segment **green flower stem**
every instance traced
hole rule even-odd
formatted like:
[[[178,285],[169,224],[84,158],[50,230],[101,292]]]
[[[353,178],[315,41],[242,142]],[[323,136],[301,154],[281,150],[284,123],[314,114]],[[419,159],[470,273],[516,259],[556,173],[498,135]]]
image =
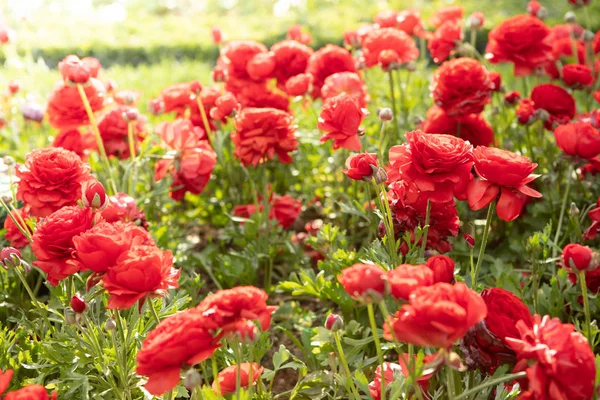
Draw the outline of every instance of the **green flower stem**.
[[[447,396],[448,400],[454,400],[455,398],[455,390],[454,377],[453,370],[450,366],[446,366],[445,371],[446,369],[446,377],[447,383],[446,381],[447,389]]]
[[[153,300],[149,298],[148,301],[148,308],[149,308],[157,326],[160,322],[160,319],[154,307],[154,305],[152,301]]]
[[[241,343],[238,343],[233,346],[233,349],[235,356],[237,368],[236,377],[236,399],[241,400],[241,374],[242,352],[242,347]],[[248,384],[251,384],[250,380]]]
[[[587,291],[585,271],[579,271],[579,279],[581,291],[583,299],[584,307],[585,319],[585,323],[586,337],[591,344],[592,337],[591,336],[591,317],[590,312],[589,301]]]
[[[554,237],[554,241],[553,241],[555,245],[553,249],[552,256],[555,259],[557,255],[557,247],[559,246],[558,242],[560,238],[561,234],[562,227],[567,205],[568,196],[569,196],[572,179],[572,168],[569,168],[567,175],[567,182],[565,190],[562,201],[560,213],[556,232]]]
[[[381,164],[381,165],[385,164],[384,155],[384,149],[387,143],[385,139],[386,133],[386,122],[388,121],[382,121],[381,124],[380,132],[379,136],[378,153],[378,159]]]
[[[421,240],[420,258],[424,259],[424,254],[426,249],[428,233],[430,221],[431,207],[431,202],[429,198],[427,201],[426,214],[425,221],[425,225],[423,228],[423,234]]]
[[[19,230],[29,241],[30,242],[32,242],[32,238],[31,234],[27,228],[27,226],[23,226],[15,217],[12,213],[10,208],[9,207],[4,201],[0,195],[0,203],[5,210],[8,216]]]
[[[109,189],[113,190],[113,194],[117,193],[116,181],[113,175],[113,171],[106,152],[101,135],[100,134],[97,122],[95,118],[94,113],[89,102],[89,100],[82,85],[78,83],[77,88],[82,101],[90,122],[96,141],[100,154],[102,160],[106,168],[109,175],[110,181]]]
[[[21,281],[25,289],[30,297],[32,302],[44,320],[44,321],[47,326],[50,330],[51,324],[47,316],[47,312],[45,312],[41,305],[34,294],[31,288],[27,282],[25,277],[19,267],[13,269]]]
[[[480,249],[475,269],[471,271],[471,288],[475,290],[477,285],[477,281],[479,272],[484,256],[488,238],[491,222],[494,212],[495,206],[495,202],[491,202],[488,207],[488,211],[484,230],[481,242]]]
[[[467,399],[471,396],[477,394],[483,390],[489,387],[493,387],[498,385],[502,383],[508,382],[522,378],[526,376],[526,372],[520,372],[518,373],[505,375],[498,378],[489,380],[481,384],[462,393],[454,398],[454,400],[460,400]]]
[[[210,142],[213,143],[212,133],[205,109],[201,100],[201,96],[199,93],[196,97],[197,102],[201,116],[203,124],[206,130],[207,136],[208,137]]]
[[[393,216],[389,204],[385,188],[383,184],[379,184],[373,179],[372,181],[375,188],[377,206],[383,214],[383,220],[386,233],[386,239],[390,259],[394,266],[398,265],[400,263],[398,254],[398,250],[393,227]]]
[[[135,195],[135,188],[133,180],[134,172],[136,161],[136,157],[134,135],[134,129],[135,121],[128,121],[128,143],[130,154],[131,166],[131,170],[129,171],[128,188],[128,192],[133,198]]]
[[[370,301],[367,305],[368,313],[372,332],[376,349],[378,359],[380,367],[381,377],[382,375],[381,384],[381,400],[385,400],[385,382],[384,375],[385,371],[384,366],[384,361],[380,341],[377,332],[377,327],[373,307],[373,305]]]
[[[120,349],[116,338],[116,331],[112,330],[109,334],[110,337],[115,350],[115,357],[117,362],[118,370],[118,375],[122,385],[121,389],[125,388],[124,399],[131,399],[131,395],[129,391],[129,387],[128,382],[126,375],[126,366],[122,361],[121,355],[125,353],[125,359],[127,353],[126,349]],[[115,314],[115,318],[118,322],[120,320],[120,316]],[[122,324],[119,323],[118,329],[121,329]]]
[[[346,376],[345,383],[346,381],[346,389],[349,393],[351,392],[356,400],[360,400],[361,398],[357,389],[353,382],[352,375],[349,368],[342,345],[339,334],[338,332],[333,332],[333,335],[342,365],[344,369]]]
[[[215,356],[213,355],[211,358],[211,362],[212,370],[213,374],[214,384],[216,388],[217,395],[221,396],[221,391],[220,384],[218,378],[218,372],[219,372]]]
[[[397,135],[399,131],[398,126],[398,114],[395,95],[394,83],[393,70],[390,69],[388,72],[390,96],[391,98],[392,111],[393,115],[393,119],[394,137]]]

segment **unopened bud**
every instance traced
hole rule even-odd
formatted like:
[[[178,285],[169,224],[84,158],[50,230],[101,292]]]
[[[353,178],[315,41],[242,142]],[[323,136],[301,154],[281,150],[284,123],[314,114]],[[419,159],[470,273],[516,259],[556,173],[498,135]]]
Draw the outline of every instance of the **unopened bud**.
[[[549,112],[543,109],[538,109],[534,111],[534,116],[537,120],[546,121],[550,118],[550,116]]]
[[[546,19],[548,15],[548,11],[547,10],[545,7],[542,7],[537,11],[536,16],[541,20],[542,20]]]
[[[461,359],[459,355],[458,354],[454,352],[450,352],[447,356],[446,361],[445,359],[445,364],[449,366],[449,367],[458,371],[463,371],[467,370],[467,367],[463,364]]]
[[[467,23],[470,28],[475,29],[479,29],[483,26],[484,22],[484,17],[483,13],[479,12],[474,12],[469,18]]]
[[[417,64],[414,62],[409,62],[405,64],[404,63],[404,68],[408,71],[410,72],[414,72],[417,68]]]
[[[191,92],[197,95],[199,95],[200,94],[202,90],[202,86],[199,81],[193,81],[189,84],[190,90]]]
[[[193,369],[189,369],[186,373],[183,382],[184,387],[189,390],[192,391],[196,388],[201,386],[202,384],[202,378],[200,374],[197,370]]]
[[[388,175],[384,168],[380,167],[373,173],[373,178],[376,184],[378,184],[385,183],[388,179]]]
[[[468,234],[464,234],[463,237],[467,244],[471,249],[474,248],[475,244],[475,240],[472,235]]]
[[[580,211],[576,205],[575,202],[571,202],[569,210],[569,214],[571,217],[575,217],[579,216],[580,212]]]
[[[582,39],[587,42],[593,42],[595,35],[592,31],[588,30],[585,30],[582,35]]]
[[[69,325],[73,325],[77,322],[77,318],[75,312],[72,308],[66,308],[64,311],[65,322]]]
[[[23,116],[26,120],[37,122],[41,122],[43,120],[45,112],[42,107],[37,104],[33,102],[26,102],[21,105],[20,109]]]
[[[378,115],[381,121],[391,121],[393,118],[393,113],[391,109],[389,108],[381,108]]]
[[[127,122],[135,121],[138,119],[139,115],[138,110],[134,108],[130,108],[123,112],[123,119]]]
[[[161,115],[164,110],[164,103],[158,99],[154,99],[150,101],[148,106],[149,112],[153,114],[154,115]]]
[[[13,247],[4,247],[0,252],[0,263],[5,269],[16,268],[21,265],[21,254],[19,250]]]
[[[78,295],[74,295],[71,299],[70,304],[73,311],[79,314],[84,312],[86,310],[87,306],[87,305],[84,299]]]
[[[3,163],[7,166],[11,166],[15,164],[16,162],[13,157],[7,155],[3,157]]]
[[[566,23],[573,24],[577,22],[577,17],[575,13],[571,11],[569,11],[565,14],[564,19],[564,20]]]
[[[244,322],[242,322],[236,325],[235,331],[232,335],[240,341],[247,344],[255,342],[257,340],[259,332],[256,326],[253,321],[247,320]]]
[[[9,205],[13,202],[13,199],[11,195],[4,195],[0,196],[1,199],[4,204]]]
[[[82,201],[85,207],[89,207],[98,210],[104,209],[107,205],[109,200],[107,195],[103,186],[99,181],[95,180],[88,180],[82,184]]]
[[[114,319],[112,318],[108,318],[105,323],[104,328],[107,331],[113,331],[116,327],[116,323]]]
[[[331,331],[335,332],[341,330],[344,326],[344,322],[342,317],[337,314],[329,314],[329,315],[326,320],[325,324],[325,328]]]

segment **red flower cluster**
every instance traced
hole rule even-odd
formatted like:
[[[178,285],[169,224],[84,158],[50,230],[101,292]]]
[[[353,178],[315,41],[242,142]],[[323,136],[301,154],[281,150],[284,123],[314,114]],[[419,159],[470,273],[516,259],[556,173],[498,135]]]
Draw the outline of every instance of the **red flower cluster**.
[[[119,106],[105,113],[98,123],[98,128],[107,154],[123,159],[130,158],[130,147],[128,141],[128,129],[130,122],[132,125],[132,131],[134,144],[133,149],[136,153],[139,151],[139,144],[146,136],[145,118],[138,115],[136,108],[125,106]],[[130,120],[130,115],[136,118]]]

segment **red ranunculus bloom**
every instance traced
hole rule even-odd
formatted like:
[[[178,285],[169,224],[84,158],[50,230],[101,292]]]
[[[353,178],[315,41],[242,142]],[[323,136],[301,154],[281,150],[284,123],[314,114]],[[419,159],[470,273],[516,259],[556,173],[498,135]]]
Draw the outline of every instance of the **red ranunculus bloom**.
[[[245,80],[231,79],[226,82],[225,89],[234,94],[241,105],[246,108],[275,108],[284,111],[289,111],[289,98],[282,92],[278,90],[273,90],[268,87],[267,81],[262,81],[258,82],[250,80]]]
[[[268,306],[266,302],[268,298],[267,293],[260,289],[252,286],[241,286],[225,290],[220,290],[213,294],[206,297],[195,309],[204,315],[212,321],[221,331],[223,335],[235,333],[238,321],[258,321],[263,332],[270,328],[272,313],[278,308],[273,306]]]
[[[18,390],[7,393],[3,398],[5,400],[57,400],[58,392],[54,391],[51,396],[48,396],[46,388],[44,386],[36,384],[32,384],[22,388]]]
[[[295,24],[290,26],[287,33],[287,38],[291,40],[297,41],[302,44],[307,45],[312,42],[312,35],[307,32],[303,32],[302,26],[299,24]]]
[[[495,200],[500,192],[496,211],[498,216],[505,221],[512,221],[520,215],[524,201],[524,196],[539,198],[542,194],[525,185],[536,179],[538,175],[531,174],[538,165],[531,162],[529,158],[504,150],[480,146],[474,150],[475,162],[475,169],[481,180],[473,180],[469,185],[467,192],[469,206],[474,210],[479,210]]]
[[[56,129],[65,130],[70,130],[89,123],[89,118],[77,88],[67,85],[63,82],[59,82],[55,87],[49,97],[48,103],[46,111],[50,125]],[[92,84],[84,86],[84,90],[89,101],[92,110],[95,111],[102,109],[104,102],[104,88],[101,82],[91,78]]]
[[[452,285],[445,283],[438,283],[434,285],[417,289],[409,296],[409,304],[404,305],[398,312],[391,326],[386,322],[384,326],[384,337],[388,340],[392,340],[391,329],[394,330],[396,339],[401,342],[410,343],[416,345],[448,349],[458,339],[462,338],[471,327],[486,317],[487,313],[487,307],[481,296],[467,287],[463,282]]]
[[[79,156],[73,152],[58,148],[51,147],[32,151],[27,155],[25,164],[17,166],[15,173],[20,180],[18,184],[17,198],[25,203],[29,207],[30,215],[38,217],[44,217],[65,206],[75,205],[81,197],[81,184],[90,179],[89,166],[83,163]]]
[[[593,351],[583,335],[575,331],[575,327],[570,324],[562,324],[558,318],[542,317],[536,314],[532,328],[523,322],[517,322],[517,328],[520,334],[520,339],[510,338],[506,339],[516,354],[519,361],[515,367],[514,372],[526,371],[527,377],[519,382],[521,387],[525,391],[520,394],[520,399],[554,399],[589,400],[593,396],[596,368]]]
[[[533,123],[535,120],[534,112],[535,114],[535,103],[530,99],[526,98],[521,100],[517,108],[516,113],[517,118],[519,123],[525,125]]]
[[[480,113],[491,100],[492,83],[490,79],[490,75],[486,68],[479,61],[469,58],[458,58],[443,63],[434,73],[430,89],[435,104],[445,110],[448,115],[452,117]]]
[[[388,362],[384,362],[383,367],[384,371],[383,375],[383,379],[385,380],[384,388],[386,389],[391,383],[395,381],[397,375],[401,373],[401,368],[399,364]],[[381,387],[382,378],[381,367],[382,366],[378,365],[375,371],[375,375],[372,382],[368,384],[370,394],[374,400],[381,400],[381,393],[382,385]]]
[[[136,357],[137,365],[136,374],[149,377],[145,387],[152,395],[161,395],[174,388],[179,383],[181,367],[192,366],[211,357],[219,346],[211,333],[216,327],[209,317],[204,317],[194,309],[189,309],[173,315],[161,321],[159,325],[149,333]]]
[[[363,153],[359,154],[354,154],[349,156],[346,161],[346,170],[343,170],[343,173],[353,180],[361,180],[370,181],[374,173],[378,167],[377,155],[373,153]]]
[[[326,78],[331,75],[338,72],[356,72],[355,62],[349,51],[336,45],[328,44],[310,56],[306,72],[311,74],[314,79],[314,84],[313,97],[320,97],[320,90]]]
[[[501,74],[495,71],[490,71],[489,74],[489,78],[491,83],[491,87],[492,91],[497,92],[501,91],[502,79]]]
[[[212,386],[213,390],[218,391],[220,388],[222,396],[223,395],[236,392],[237,386],[237,382],[238,366],[240,370],[240,387],[246,389],[250,386],[250,375],[252,375],[252,385],[255,385],[265,368],[259,366],[257,363],[243,363],[239,365],[232,365],[222,370],[218,374],[218,382],[213,382]]]
[[[277,220],[280,226],[286,229],[291,227],[297,219],[300,214],[302,209],[302,202],[288,195],[280,196],[276,195],[272,197],[269,213],[269,218]]]
[[[81,60],[75,55],[68,55],[58,64],[58,68],[65,82],[71,82],[77,84],[83,84],[88,82],[91,76],[91,73],[88,65]]]
[[[235,132],[231,134],[231,139],[235,146],[235,155],[246,166],[251,165],[255,167],[261,163],[272,159],[277,155],[281,163],[286,164],[291,162],[292,158],[289,154],[297,149],[298,143],[294,133],[296,129],[293,125],[293,117],[284,111],[271,108],[245,108],[235,117]]]
[[[350,267],[343,269],[340,276],[339,275],[338,280],[348,294],[356,299],[368,298],[372,295],[380,295],[384,293],[385,289],[385,271],[380,267],[373,264],[355,264]]]
[[[104,273],[109,269],[116,265],[117,259],[124,253],[133,247],[140,245],[154,245],[154,241],[146,230],[132,223],[119,222],[112,223],[104,222],[97,224],[92,228],[73,238],[73,242],[77,257],[81,270],[91,270],[97,273]]]
[[[562,253],[563,265],[567,268],[571,270],[585,271],[586,270],[594,270],[598,268],[598,256],[593,252],[591,248],[577,244],[569,244],[564,247]]]
[[[191,149],[199,145],[202,141],[206,141],[208,139],[204,130],[200,127],[194,126],[190,120],[186,119],[177,119],[172,122],[162,122],[156,126],[156,132],[168,149],[180,151],[187,149]]]
[[[425,194],[433,202],[445,203],[452,200],[454,195],[460,199],[464,199],[467,186],[472,178],[471,171],[473,160],[472,152],[473,148],[470,144],[454,136],[438,134],[426,134],[420,131],[406,133],[407,142],[403,145],[393,146],[389,151],[389,168],[388,173],[390,182],[402,180],[412,183],[417,190],[414,194],[415,198],[421,193]]]
[[[415,9],[406,9],[398,13],[397,20],[397,28],[412,36],[417,36],[421,37],[425,32],[421,18],[420,10]]]
[[[303,73],[292,77],[287,80],[285,86],[285,90],[288,95],[293,96],[302,96],[306,94],[312,90],[312,84],[313,80],[312,75]]]
[[[222,120],[231,115],[235,110],[239,108],[239,104],[236,98],[232,93],[227,92],[216,99],[215,103],[215,107],[210,110],[210,116],[215,120]]]
[[[439,64],[448,58],[455,49],[458,43],[462,42],[464,36],[460,21],[449,20],[436,29],[428,40],[428,49],[435,63]]]
[[[171,197],[175,200],[181,201],[187,192],[194,194],[200,194],[204,189],[209,181],[215,166],[217,155],[207,142],[202,142],[193,148],[184,150],[177,158],[175,162],[171,166],[174,179],[171,188]]]
[[[220,28],[218,27],[212,27],[211,30],[211,36],[214,44],[218,45],[222,42],[223,38],[222,32]]]
[[[507,343],[506,338],[519,338],[520,334],[516,326],[517,322],[521,321],[531,328],[533,324],[533,317],[527,307],[520,298],[508,291],[500,288],[493,288],[482,291],[481,296],[485,301],[488,311],[487,317],[469,330],[461,342],[461,346],[467,365],[472,368],[478,368],[491,374],[501,364],[516,362],[516,356]]]
[[[257,53],[265,53],[268,51],[265,45],[256,41],[246,40],[240,41],[231,41],[221,49],[221,56],[227,60],[228,74],[230,78],[243,79],[250,79],[247,70],[247,64]]]
[[[521,99],[521,95],[520,92],[515,90],[516,91],[511,91],[505,94],[504,99],[505,104],[510,105],[514,105],[518,103]]]
[[[369,113],[364,109],[360,108],[353,96],[344,93],[329,99],[323,107],[318,122],[318,129],[326,133],[320,138],[322,143],[333,139],[333,149],[345,148],[354,151],[359,151],[361,147],[359,136],[359,128],[363,118]]]
[[[351,72],[343,72],[333,74],[326,78],[321,90],[322,97],[324,102],[334,97],[344,93],[354,97],[359,107],[366,108],[367,104],[370,100],[367,87],[366,85],[357,73]]]
[[[14,371],[12,370],[6,370],[4,373],[0,368],[0,395],[6,391],[9,386],[11,378],[12,378]]]
[[[535,87],[531,94],[531,99],[534,103],[536,109],[543,109],[549,113],[549,117],[544,124],[547,129],[552,130],[558,125],[567,123],[575,117],[576,109],[575,100],[571,94],[561,87],[553,84],[543,84]]]
[[[109,197],[109,201],[107,206],[101,213],[102,217],[108,222],[116,222],[120,221],[125,222],[133,222],[145,228],[147,224],[146,218],[144,214],[137,206],[134,198],[125,193],[118,193]]]
[[[308,61],[314,52],[313,49],[294,40],[286,40],[275,44],[271,48],[271,52],[273,53],[276,65],[274,73],[276,79],[279,87],[284,87],[288,79],[297,75],[305,73],[308,65]]]
[[[437,9],[432,17],[430,17],[428,21],[430,25],[436,28],[440,26],[444,23],[448,21],[459,21],[463,18],[464,10],[461,5],[455,5],[453,6],[448,6]]]
[[[22,228],[26,227],[27,231],[31,234],[33,233],[33,229],[27,224],[27,220],[30,218],[27,208],[21,208],[10,212],[13,218],[7,215],[4,222],[4,228],[6,231],[4,237],[10,244],[13,247],[20,249],[24,248],[29,244],[29,240],[21,231],[18,226],[14,224],[13,217],[18,222],[20,227]]]
[[[83,161],[87,160],[90,150],[95,149],[97,146],[94,136],[90,133],[81,134],[77,129],[72,129],[70,130],[62,131],[57,135],[56,135],[52,144],[52,147],[62,148],[66,150],[69,150],[77,154]]]
[[[453,260],[449,257],[442,255],[437,255],[427,259],[426,264],[429,269],[433,272],[434,283],[438,283],[443,282],[451,284],[455,282],[454,272],[455,264]]]
[[[404,264],[398,266],[392,270],[388,271],[385,276],[389,286],[392,296],[398,299],[408,300],[410,294],[419,287],[430,286],[434,284],[434,275],[431,269],[424,265],[416,265]]]
[[[428,133],[443,134],[457,136],[475,146],[488,146],[492,144],[494,140],[494,133],[491,125],[487,122],[482,114],[475,114],[465,115],[458,117],[450,117],[441,107],[433,106],[427,112],[426,119],[421,126],[423,132]]]
[[[588,66],[580,64],[569,64],[564,66],[562,72],[562,76],[564,83],[568,86],[575,88],[579,88],[584,87],[590,85],[594,82],[594,78],[592,74],[592,70]]]
[[[397,64],[404,64],[416,60],[419,55],[419,51],[413,39],[409,35],[402,31],[394,28],[383,28],[381,29],[373,30],[364,37],[362,44],[363,56],[365,60],[367,67],[372,67],[376,65],[380,65],[385,69],[387,69],[382,60],[382,53],[385,51],[393,52]]]
[[[381,28],[394,28],[396,25],[396,23],[398,12],[394,10],[384,10],[375,14],[373,19],[376,24]]]
[[[81,60],[83,64],[87,67],[90,73],[90,77],[94,78],[98,78],[99,75],[102,69],[101,64],[97,58],[91,57],[87,56],[89,57],[85,57]]]
[[[128,140],[128,127],[129,123],[124,115],[129,111],[137,111],[133,108],[124,106],[119,106],[114,108],[102,116],[98,123],[98,127],[107,154],[118,157],[122,159],[126,159],[130,157],[130,150]],[[146,134],[145,119],[140,116],[134,121],[132,121],[133,129],[134,150],[139,152],[139,143],[145,138]]]
[[[551,41],[550,40],[550,29],[539,19],[530,15],[518,15],[507,19],[497,26],[489,33],[488,42],[486,49],[486,56],[492,63],[509,62],[514,63],[514,71],[516,76],[530,75],[535,68],[544,66],[553,61]]]
[[[131,248],[119,256],[115,265],[108,269],[102,280],[104,288],[109,292],[108,308],[127,309],[134,305],[138,300],[142,300],[149,295],[165,295],[167,290],[178,287],[180,270],[173,268],[173,254],[169,251],[164,251],[153,245],[140,245]]]
[[[48,282],[55,286],[61,280],[79,271],[80,267],[74,260],[73,253],[75,249],[73,238],[93,227],[95,223],[100,222],[101,218],[90,208],[80,208],[76,206],[64,207],[48,216],[39,223],[33,235],[32,250],[37,259],[33,264],[38,267],[46,273]]]
[[[265,53],[258,53],[251,59],[249,61],[246,68],[249,76],[252,80],[259,81],[270,78],[274,72],[277,65],[274,56],[270,51]]]
[[[417,381],[419,385],[424,392],[427,392],[429,385],[429,379],[437,372],[437,368],[430,372],[417,377]],[[409,354],[404,353],[399,355],[398,360],[402,374],[406,378],[410,376],[410,371],[405,362],[409,362]],[[426,368],[436,360],[437,356],[436,354],[429,354],[424,356],[422,361],[423,363],[423,367]],[[417,355],[414,355],[414,364],[417,360]]]
[[[592,124],[584,122],[573,122],[565,125],[560,125],[554,130],[554,134],[557,146],[567,155],[575,156],[587,159],[592,159],[600,154],[600,132]]]

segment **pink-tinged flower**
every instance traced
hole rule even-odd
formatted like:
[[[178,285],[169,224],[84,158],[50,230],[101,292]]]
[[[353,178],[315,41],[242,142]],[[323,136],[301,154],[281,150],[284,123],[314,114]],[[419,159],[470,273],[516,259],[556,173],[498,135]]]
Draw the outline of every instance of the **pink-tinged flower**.
[[[428,40],[428,49],[435,63],[439,64],[448,58],[452,52],[456,49],[459,43],[463,41],[464,36],[460,22],[453,20],[449,20],[436,29]]]
[[[354,97],[344,93],[328,100],[322,110],[318,122],[318,129],[326,133],[320,138],[322,143],[333,139],[333,149],[345,148],[354,151],[359,151],[361,147],[359,136],[359,130],[362,120],[368,113],[366,110],[359,107]]]
[[[362,42],[363,57],[368,68],[379,64],[385,70],[390,67],[390,63],[384,61],[384,52],[392,53],[385,57],[393,59],[395,64],[400,65],[416,60],[419,55],[419,51],[414,41],[409,35],[402,31],[394,28],[383,28],[369,32],[364,38]]]
[[[370,99],[367,86],[357,73],[351,72],[341,72],[333,74],[326,78],[321,89],[322,98],[324,103],[328,100],[341,94],[347,94],[354,97],[359,107],[365,108]]]
[[[454,21],[459,22],[462,18],[464,13],[464,9],[459,5],[452,5],[450,6],[442,7],[436,10],[432,17],[430,17],[428,21],[430,25],[436,28],[440,26],[444,23],[450,21]]]

